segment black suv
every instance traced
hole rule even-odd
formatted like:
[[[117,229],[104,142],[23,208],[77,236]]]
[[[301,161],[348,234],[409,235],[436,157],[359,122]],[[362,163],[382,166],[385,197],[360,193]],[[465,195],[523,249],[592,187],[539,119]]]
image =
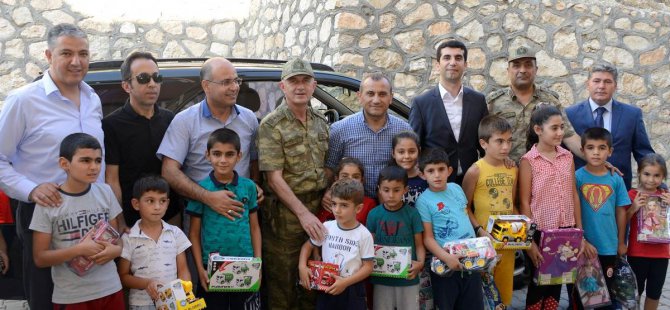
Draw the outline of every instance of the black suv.
[[[280,80],[282,66],[286,61],[247,59],[229,59],[234,65],[240,78],[244,81],[240,88],[238,103],[254,111],[258,119],[261,119],[275,108],[277,103],[282,97],[282,93],[277,84]],[[206,58],[189,58],[187,59],[164,59],[158,60],[159,69],[164,78],[158,102],[160,106],[176,113],[202,100],[204,96],[199,77],[200,69]],[[327,65],[312,63],[318,86],[311,101],[311,105],[326,115],[331,123],[360,110],[356,95],[361,81],[336,72]],[[107,115],[125,103],[128,95],[120,86],[121,81],[120,68],[122,61],[91,62],[85,81],[94,88],[100,97],[103,107],[103,114]],[[404,119],[408,118],[409,106],[394,98],[390,112]]]

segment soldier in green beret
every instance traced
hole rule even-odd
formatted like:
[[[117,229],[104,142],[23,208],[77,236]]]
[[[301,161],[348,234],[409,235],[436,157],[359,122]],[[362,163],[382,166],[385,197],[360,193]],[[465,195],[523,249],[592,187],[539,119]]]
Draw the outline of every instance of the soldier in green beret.
[[[257,137],[257,144],[259,152],[259,169],[265,173],[268,189],[267,205],[261,207],[263,226],[263,253],[265,276],[264,282],[267,288],[269,308],[274,310],[279,309],[314,309],[315,294],[297,287],[298,275],[298,263],[301,246],[309,238],[322,241],[327,231],[314,214],[319,210],[322,193],[326,186],[325,163],[329,137],[329,130],[326,118],[310,106],[310,100],[317,84],[310,63],[300,59],[292,59],[284,65],[279,85],[285,97],[282,103],[261,121]]]

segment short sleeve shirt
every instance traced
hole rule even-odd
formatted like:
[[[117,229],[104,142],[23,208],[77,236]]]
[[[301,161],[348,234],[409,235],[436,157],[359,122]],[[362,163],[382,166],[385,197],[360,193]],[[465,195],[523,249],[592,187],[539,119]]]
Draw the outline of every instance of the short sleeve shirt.
[[[303,123],[295,117],[284,102],[262,120],[258,131],[257,142],[259,154],[259,166],[261,171],[273,171],[282,170],[284,180],[295,194],[303,194],[322,190],[326,187],[325,168],[326,154],[328,150],[329,129],[325,118],[309,107],[307,111],[307,122]]]
[[[310,239],[310,243],[322,248],[322,260],[327,263],[332,263],[339,266],[341,277],[349,277],[360,269],[364,260],[374,260],[374,242],[371,234],[360,222],[358,226],[352,229],[344,229],[340,228],[336,221],[327,221],[324,224],[328,232],[323,243]]]
[[[517,162],[526,151],[526,135],[530,121],[531,115],[538,105],[549,104],[556,106],[561,112],[565,124],[564,137],[569,137],[576,134],[566,115],[558,99],[558,94],[544,87],[534,85],[534,91],[531,101],[525,106],[519,102],[511,87],[504,88],[489,94],[486,98],[490,114],[499,116],[506,119],[513,128],[513,144],[509,155],[511,159]]]
[[[131,229],[129,234],[124,234],[122,238],[123,242],[123,249],[121,257],[131,262],[131,273],[137,277],[156,280],[161,283],[166,284],[177,279],[178,274],[176,257],[192,245],[185,235],[178,227],[162,222],[163,228],[158,240],[155,241],[144,233],[139,226],[142,220],[139,220]],[[155,305],[145,290],[130,289],[129,300],[129,304],[133,306],[144,306]]]
[[[432,224],[433,233],[438,245],[442,246],[447,242],[462,239],[476,237],[474,230],[470,222],[467,211],[467,199],[461,187],[454,183],[448,183],[446,190],[438,192],[427,189],[418,199],[416,206],[420,214],[422,222]]]
[[[51,249],[65,249],[76,245],[99,220],[109,221],[119,215],[122,211],[111,189],[107,184],[93,183],[85,192],[76,194],[61,192],[62,202],[61,206],[56,208],[36,206],[30,226],[31,230],[51,234]],[[80,277],[68,268],[68,262],[52,266],[51,270],[54,286],[52,301],[57,304],[68,304],[84,302],[110,295],[121,290],[121,285],[114,261],[110,261],[102,265],[94,265],[84,276]]]
[[[584,166],[575,172],[577,189],[579,194],[581,205],[582,224],[584,231],[584,236],[588,242],[595,246],[599,255],[617,255],[618,240],[617,235],[618,229],[616,221],[616,208],[623,207],[632,204],[627,193],[623,178],[617,174],[612,175],[608,172],[604,175],[599,176],[591,174]]]
[[[421,194],[428,188],[428,184],[426,180],[419,176],[408,178],[407,186],[408,190],[403,196],[403,202],[411,207],[415,207],[416,202]]]
[[[192,200],[188,202],[186,212],[192,216],[201,217],[201,234],[202,260],[203,264],[207,263],[210,253],[217,252],[225,256],[254,257],[250,229],[249,214],[257,211],[258,205],[256,199],[257,195],[255,183],[249,179],[239,176],[235,171],[235,175],[230,183],[225,184],[218,181],[211,172],[207,178],[199,182],[200,186],[209,191],[229,190],[235,194],[235,199],[243,203],[244,211],[241,218],[237,218],[232,221],[220,214],[201,202]]]
[[[211,169],[211,164],[205,159],[207,140],[213,131],[220,128],[228,128],[236,132],[240,137],[242,157],[234,169],[247,179],[250,175],[250,161],[255,160],[257,155],[254,142],[258,126],[258,121],[254,113],[250,110],[237,104],[233,106],[233,111],[225,122],[213,117],[205,99],[200,102],[177,114],[167,130],[156,155],[161,159],[166,156],[182,164],[182,172],[194,181],[205,179]]]
[[[405,121],[393,115],[388,115],[386,124],[377,132],[373,131],[367,124],[363,112],[358,112],[344,119],[334,123],[330,129],[329,150],[326,165],[333,170],[339,163],[342,158],[349,157],[359,159],[365,168],[365,180],[364,184],[365,190],[365,195],[369,197],[377,197],[377,181],[380,171],[392,161],[392,139],[398,133],[404,131],[412,131],[412,127]]]
[[[556,229],[563,227],[571,227],[575,225],[573,191],[575,186],[573,182],[574,173],[572,168],[573,160],[573,154],[557,145],[557,154],[554,160],[550,160],[537,151],[536,145],[534,145],[529,152],[523,155],[522,159],[527,159],[531,167],[531,176],[532,174],[530,207],[532,215],[532,219],[537,225],[539,230]]]
[[[505,166],[497,167],[491,165],[482,158],[473,164],[479,168],[479,177],[475,186],[473,198],[474,214],[477,220],[480,225],[486,225],[490,215],[506,215],[513,214],[514,210],[514,186],[517,175],[517,167],[507,168]]]
[[[368,220],[366,226],[370,232],[374,235],[375,244],[379,245],[398,246],[410,246],[412,249],[412,260],[417,260],[415,240],[415,234],[424,232],[423,226],[419,212],[415,208],[405,205],[399,209],[394,211],[388,210],[383,204],[374,208],[368,215]],[[374,284],[378,284],[390,286],[405,286],[414,285],[419,283],[418,277],[412,280],[376,277],[372,277],[370,281]]]

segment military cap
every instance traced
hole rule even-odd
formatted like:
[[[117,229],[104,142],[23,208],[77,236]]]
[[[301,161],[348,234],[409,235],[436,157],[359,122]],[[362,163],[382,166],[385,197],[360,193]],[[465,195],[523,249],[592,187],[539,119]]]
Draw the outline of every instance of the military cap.
[[[529,47],[527,46],[519,46],[511,51],[509,54],[508,58],[508,62],[523,58],[531,58],[535,59],[535,51]]]
[[[313,70],[309,62],[306,61],[299,58],[293,58],[284,64],[282,71],[281,78],[282,80],[298,75],[308,75],[314,77]]]

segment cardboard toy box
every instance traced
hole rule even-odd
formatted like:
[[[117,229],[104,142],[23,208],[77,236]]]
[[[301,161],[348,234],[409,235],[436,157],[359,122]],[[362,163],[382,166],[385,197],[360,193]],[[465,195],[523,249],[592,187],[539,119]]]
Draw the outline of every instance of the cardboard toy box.
[[[485,271],[496,258],[496,252],[489,238],[487,237],[464,239],[445,243],[443,247],[449,254],[458,254],[463,256],[460,260],[463,270],[470,271]],[[437,257],[433,257],[431,264],[431,270],[435,273],[442,276],[448,275],[452,272],[444,262],[440,261]]]
[[[222,256],[217,253],[211,253],[208,262],[208,274],[210,278],[209,287],[209,291],[218,292],[257,292],[260,288],[260,278],[262,261],[261,258],[249,257],[242,257]]]
[[[378,245],[374,245],[375,253],[372,276],[383,277],[403,278],[407,278],[412,260],[412,251],[411,247],[388,246]]]
[[[159,297],[155,302],[156,310],[197,310],[207,308],[204,299],[200,298],[195,298],[192,291],[192,282],[188,281],[184,281],[177,279],[164,286],[159,287],[158,294],[159,292]]]
[[[80,240],[81,243],[87,236],[91,235],[93,241],[104,241],[116,244],[120,238],[120,234],[105,220],[99,220]],[[83,276],[94,266],[94,262],[83,256],[78,256],[71,260],[68,265],[71,270],[79,276]]]
[[[524,215],[490,215],[487,225],[487,231],[495,240],[493,243],[495,250],[520,249],[527,249],[531,246],[533,235],[536,230],[536,224],[532,223],[530,219]]]
[[[318,261],[309,260],[307,264],[310,270],[310,288],[317,290],[324,291],[333,284],[336,280],[335,276],[339,276],[339,266],[335,264]]]
[[[586,309],[592,309],[609,305],[611,304],[610,296],[601,267],[598,257],[596,257],[589,259],[584,255],[582,255],[579,260],[579,265],[575,282],[576,287],[583,306]]]
[[[577,255],[579,251],[583,237],[583,233],[582,229],[571,228],[567,229],[551,229],[542,232],[540,243],[540,252],[544,259],[538,268],[534,276],[534,280],[537,285],[569,284],[574,283],[578,264]]]
[[[647,203],[638,210],[638,241],[646,243],[670,243],[670,228],[668,224],[668,205],[662,202],[660,195],[649,195],[647,199]]]

